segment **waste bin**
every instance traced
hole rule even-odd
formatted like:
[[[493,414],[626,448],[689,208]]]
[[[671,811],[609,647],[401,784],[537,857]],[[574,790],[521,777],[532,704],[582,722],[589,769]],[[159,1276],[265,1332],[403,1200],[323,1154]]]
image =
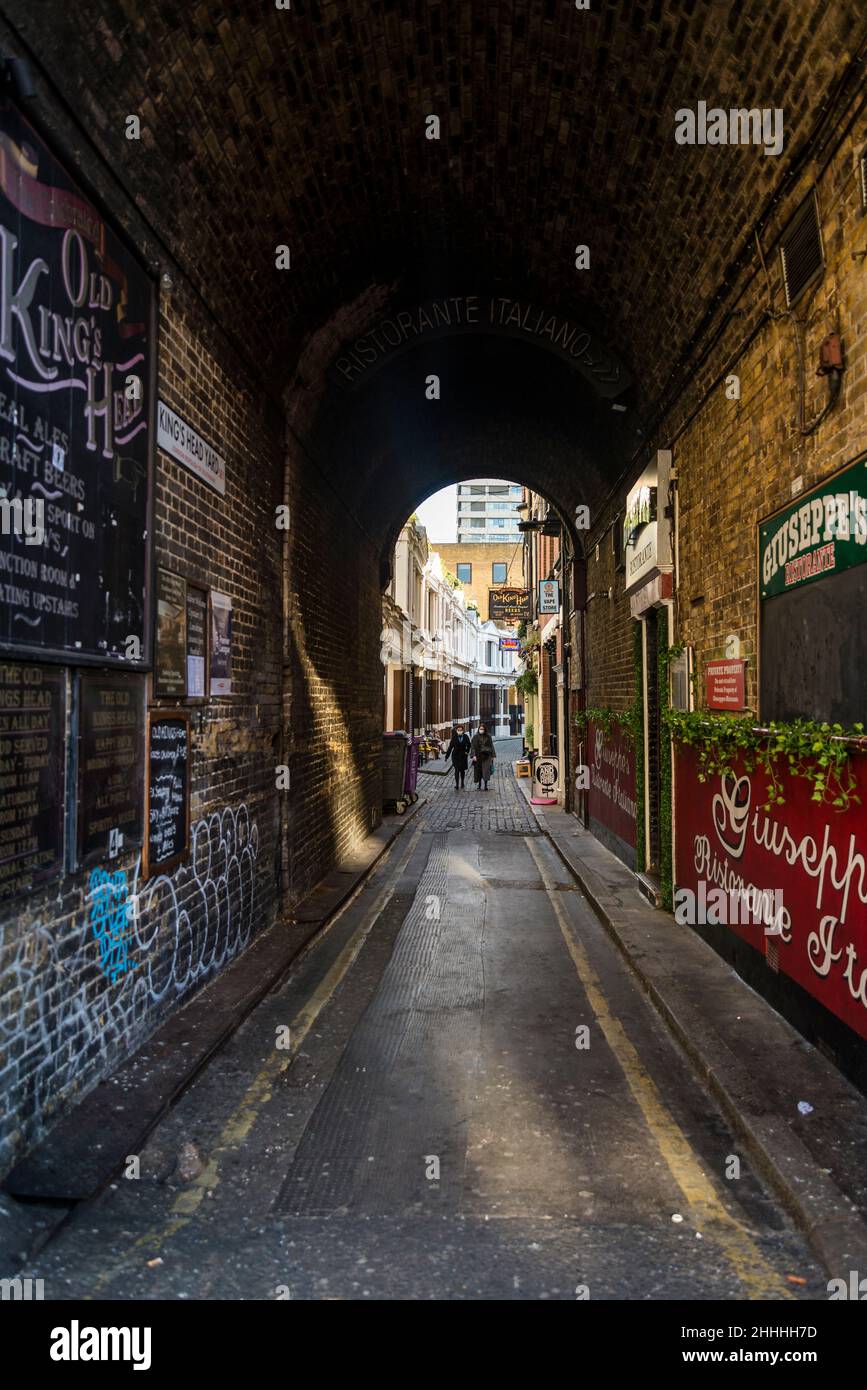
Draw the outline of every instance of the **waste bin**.
[[[417,785],[420,756],[420,747],[422,740],[416,736],[409,739],[406,754],[406,758],[404,788],[405,798],[412,802],[417,801],[418,797],[416,789]]]
[[[405,794],[405,790],[408,738],[403,731],[383,733],[383,755],[382,762],[383,784],[383,808],[393,807],[399,815],[404,813],[408,802]]]

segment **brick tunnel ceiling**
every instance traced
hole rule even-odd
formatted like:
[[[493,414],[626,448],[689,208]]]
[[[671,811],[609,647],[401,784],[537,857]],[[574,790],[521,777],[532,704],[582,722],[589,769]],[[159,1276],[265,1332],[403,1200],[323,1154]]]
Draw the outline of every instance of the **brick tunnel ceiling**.
[[[863,0],[776,0],[747,4],[724,0],[593,0],[589,13],[564,0],[494,6],[387,1],[337,6],[295,0],[285,12],[268,0],[198,3],[85,0],[53,8],[50,37],[38,5],[6,0],[4,14],[81,119],[139,207],[221,318],[229,318],[278,391],[305,362],[325,370],[310,349],[318,336],[328,344],[328,359],[367,326],[384,303],[474,292],[483,282],[587,325],[627,364],[638,408],[650,408],[791,159],[808,137],[864,33]],[[759,147],[683,147],[674,141],[674,112],[702,101],[725,107],[784,108],[785,154],[768,158]],[[560,446],[588,454],[587,488],[616,473],[629,444],[572,372],[570,400],[588,433],[576,442],[575,424],[554,407],[544,427]],[[369,511],[378,505],[385,458],[405,455],[413,426],[387,405],[401,370],[398,364],[378,382],[376,404],[358,407],[379,430],[361,486]],[[461,459],[435,461],[448,442],[440,438],[424,474],[431,487],[467,472]],[[525,400],[510,438],[530,440],[529,390],[499,372]],[[125,140],[125,117],[132,111],[142,116],[142,140]],[[276,245],[291,247],[291,270],[275,270]],[[429,113],[442,119],[440,141],[423,136]],[[577,244],[590,246],[590,270],[575,269]],[[405,501],[418,501],[419,477],[407,480]],[[562,370],[548,358],[551,379]]]

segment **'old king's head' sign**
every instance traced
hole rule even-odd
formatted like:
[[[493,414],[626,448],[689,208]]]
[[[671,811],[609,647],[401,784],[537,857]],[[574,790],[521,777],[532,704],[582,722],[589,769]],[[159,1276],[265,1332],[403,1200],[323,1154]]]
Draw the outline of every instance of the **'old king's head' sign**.
[[[671,528],[669,519],[665,516],[670,476],[671,451],[658,449],[655,462],[646,469],[628,495],[623,525],[625,565],[625,592],[633,591],[659,575],[671,571]]]
[[[9,106],[0,115],[0,522],[0,646],[84,659],[123,660],[139,666],[149,655],[145,616],[147,509],[152,426],[149,394],[151,281],[25,120]]]

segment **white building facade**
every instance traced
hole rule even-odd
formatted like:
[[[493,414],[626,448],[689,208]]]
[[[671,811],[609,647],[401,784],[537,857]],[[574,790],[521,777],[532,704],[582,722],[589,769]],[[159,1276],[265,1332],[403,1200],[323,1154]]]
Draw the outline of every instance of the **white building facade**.
[[[384,729],[447,734],[460,721],[471,731],[483,720],[494,736],[505,737],[510,733],[509,692],[521,667],[517,652],[503,648],[504,633],[491,621],[482,621],[475,606],[468,602],[459,583],[444,569],[439,554],[429,549],[425,529],[412,519],[402,530],[395,549],[393,579],[382,600],[381,658],[384,666]]]
[[[491,542],[519,544],[523,539],[516,526],[522,515],[517,506],[522,502],[523,489],[521,485],[494,479],[475,479],[457,484],[457,541],[466,543]]]

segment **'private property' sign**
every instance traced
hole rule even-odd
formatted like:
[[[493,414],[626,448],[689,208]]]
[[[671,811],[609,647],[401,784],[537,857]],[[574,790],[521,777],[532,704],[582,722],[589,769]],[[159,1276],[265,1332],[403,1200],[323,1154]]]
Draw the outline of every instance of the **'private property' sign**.
[[[193,428],[161,401],[158,401],[158,426],[157,439],[158,447],[176,459],[221,494],[225,496],[225,461]]]

